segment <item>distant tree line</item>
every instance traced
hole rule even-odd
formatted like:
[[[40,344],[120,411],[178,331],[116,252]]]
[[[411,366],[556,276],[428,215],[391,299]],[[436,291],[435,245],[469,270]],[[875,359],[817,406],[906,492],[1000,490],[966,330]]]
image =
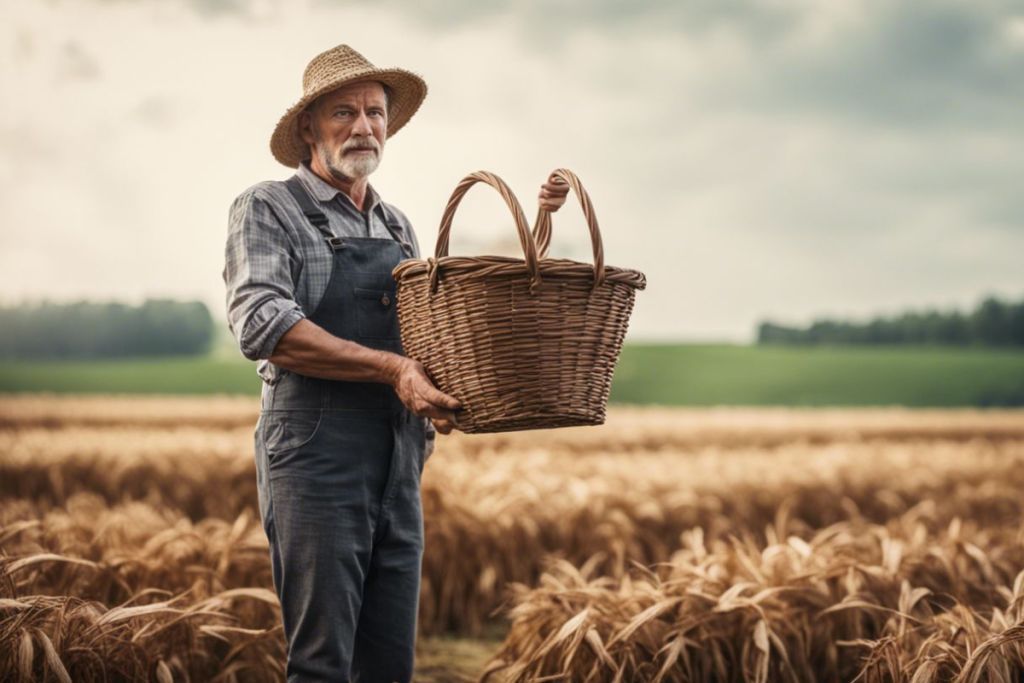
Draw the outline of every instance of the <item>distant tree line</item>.
[[[139,356],[203,354],[209,350],[214,336],[214,325],[209,310],[202,302],[150,299],[137,306],[113,302],[39,303],[0,307],[0,358],[105,358]]]
[[[828,319],[817,320],[805,328],[782,326],[766,320],[758,325],[758,344],[926,344],[935,345],[1024,346],[1024,301],[1013,303],[989,296],[970,313],[930,311],[905,313],[894,317],[881,317],[862,323]]]

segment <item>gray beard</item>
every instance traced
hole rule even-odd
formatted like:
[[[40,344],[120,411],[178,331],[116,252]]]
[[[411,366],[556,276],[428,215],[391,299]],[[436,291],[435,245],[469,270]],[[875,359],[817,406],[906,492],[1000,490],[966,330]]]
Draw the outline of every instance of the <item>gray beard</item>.
[[[338,157],[332,157],[324,146],[318,144],[318,155],[323,166],[337,179],[346,181],[369,176],[379,165],[383,150],[379,153],[368,157],[347,157],[339,150]]]

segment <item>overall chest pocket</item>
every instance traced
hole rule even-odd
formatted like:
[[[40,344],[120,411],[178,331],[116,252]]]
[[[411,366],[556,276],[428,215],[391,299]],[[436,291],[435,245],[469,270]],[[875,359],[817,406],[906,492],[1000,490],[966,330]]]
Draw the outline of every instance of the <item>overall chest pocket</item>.
[[[394,290],[356,287],[354,291],[358,335],[363,338],[395,340],[399,339],[399,329]]]

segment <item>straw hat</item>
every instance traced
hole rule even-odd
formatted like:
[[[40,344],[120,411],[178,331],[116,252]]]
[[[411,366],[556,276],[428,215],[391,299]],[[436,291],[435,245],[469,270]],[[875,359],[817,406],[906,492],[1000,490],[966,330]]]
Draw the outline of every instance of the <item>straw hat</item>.
[[[271,137],[270,146],[274,157],[285,166],[296,168],[309,154],[309,146],[299,135],[297,121],[303,109],[321,95],[353,82],[371,80],[378,81],[390,87],[387,137],[391,137],[410,120],[426,96],[427,88],[425,81],[418,75],[407,70],[395,68],[385,69],[377,68],[358,52],[346,45],[342,44],[319,54],[310,61],[303,74],[303,96],[280,119]]]

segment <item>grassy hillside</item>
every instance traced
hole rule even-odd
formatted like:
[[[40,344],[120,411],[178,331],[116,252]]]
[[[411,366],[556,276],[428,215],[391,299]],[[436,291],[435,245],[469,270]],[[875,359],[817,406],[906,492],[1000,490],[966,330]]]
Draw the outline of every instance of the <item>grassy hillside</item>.
[[[627,403],[656,403],[670,405],[905,405],[909,406],[1024,405],[1024,352],[938,348],[790,347],[760,347],[721,345],[627,345],[616,372],[612,401]],[[258,394],[260,385],[253,363],[229,354],[216,354],[208,357],[167,358],[118,361],[0,362],[0,392],[49,391],[67,393],[100,392],[190,394]]]
[[[207,356],[197,357],[150,358],[133,360],[55,361],[0,361],[0,391],[9,392],[48,391],[62,393],[143,393],[168,394],[259,394],[260,381],[255,371],[255,365],[240,357]]]
[[[1024,352],[930,347],[801,347],[707,345],[633,345],[625,349],[616,372],[612,399],[619,402],[689,405],[743,404],[748,405],[863,405],[958,406],[1024,405]]]

